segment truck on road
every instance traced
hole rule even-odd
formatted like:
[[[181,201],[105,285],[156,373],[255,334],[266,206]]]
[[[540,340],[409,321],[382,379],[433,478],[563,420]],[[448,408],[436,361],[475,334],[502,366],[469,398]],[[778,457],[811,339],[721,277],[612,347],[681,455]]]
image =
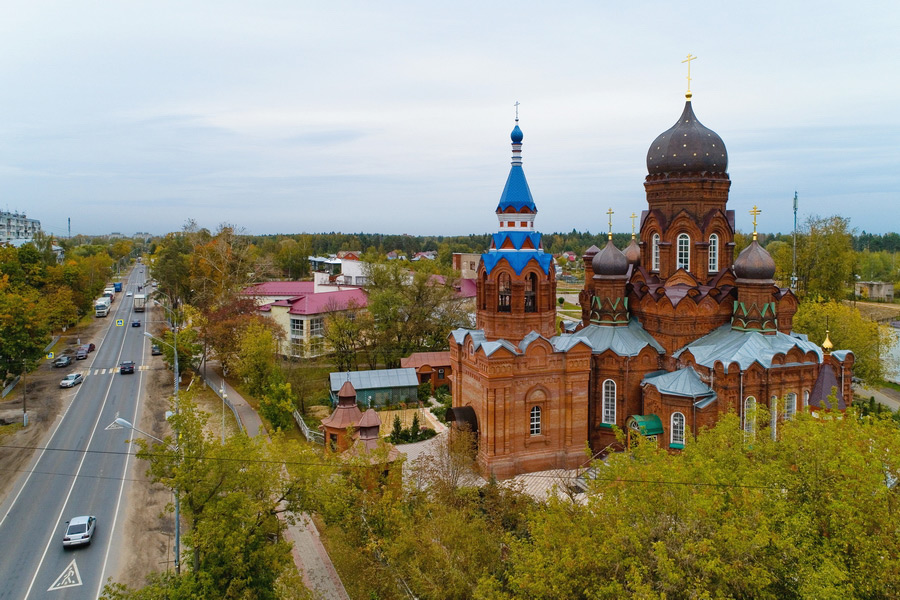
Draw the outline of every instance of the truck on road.
[[[109,298],[111,303],[114,302],[115,298],[115,288],[111,285],[104,289],[103,296]]]
[[[146,294],[134,294],[134,312],[144,312],[146,303]]]
[[[108,316],[110,310],[111,304],[109,297],[101,297],[95,301],[94,308],[95,306],[95,317],[104,317]]]
[[[122,292],[122,283],[120,282],[115,282],[113,285],[115,293],[116,292]]]

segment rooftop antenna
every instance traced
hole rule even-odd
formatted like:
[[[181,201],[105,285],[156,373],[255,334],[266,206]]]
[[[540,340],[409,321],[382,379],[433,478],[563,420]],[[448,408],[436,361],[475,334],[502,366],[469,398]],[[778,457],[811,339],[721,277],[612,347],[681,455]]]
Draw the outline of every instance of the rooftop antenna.
[[[794,224],[793,231],[793,263],[791,281],[791,288],[795,293],[797,290],[797,285],[798,281],[796,269],[797,259],[797,222],[798,200],[798,192],[795,190],[793,201]]]

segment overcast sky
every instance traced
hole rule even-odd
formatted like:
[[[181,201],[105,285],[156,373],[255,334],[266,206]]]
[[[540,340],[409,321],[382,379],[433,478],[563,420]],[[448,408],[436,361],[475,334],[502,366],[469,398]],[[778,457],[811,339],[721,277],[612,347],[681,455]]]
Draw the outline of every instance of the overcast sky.
[[[654,137],[674,124],[683,110],[688,52],[698,56],[691,69],[694,111],[701,122],[721,135],[729,153],[730,202],[740,230],[751,230],[750,207],[760,205],[760,231],[791,231],[793,191],[799,192],[799,216],[843,214],[859,231],[896,232],[900,167],[900,2],[701,2],[422,2],[265,1],[191,0],[140,2],[5,0],[0,21],[0,209],[24,211],[50,233],[65,236],[68,216],[74,233],[177,231],[189,217],[210,230],[227,221],[256,234],[336,231],[453,235],[496,231],[495,209],[508,173],[515,101],[520,102],[524,168],[539,211],[535,226],[541,231],[606,230],[606,209],[613,208],[614,231],[630,231],[629,213],[645,209],[646,152]]]

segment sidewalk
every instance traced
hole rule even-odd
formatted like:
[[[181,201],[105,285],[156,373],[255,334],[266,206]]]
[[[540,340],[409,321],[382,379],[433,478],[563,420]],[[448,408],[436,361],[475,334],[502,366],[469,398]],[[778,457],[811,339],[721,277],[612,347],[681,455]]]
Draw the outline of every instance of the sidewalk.
[[[320,539],[318,530],[307,514],[298,515],[298,523],[287,527],[286,536],[293,544],[292,552],[295,563],[307,587],[315,593],[316,597],[325,600],[350,600],[348,595]],[[228,400],[232,403],[247,434],[251,436],[268,435],[259,416],[253,408],[222,376],[221,369],[217,363],[210,361],[207,365],[206,378],[207,384],[218,389],[223,381]]]

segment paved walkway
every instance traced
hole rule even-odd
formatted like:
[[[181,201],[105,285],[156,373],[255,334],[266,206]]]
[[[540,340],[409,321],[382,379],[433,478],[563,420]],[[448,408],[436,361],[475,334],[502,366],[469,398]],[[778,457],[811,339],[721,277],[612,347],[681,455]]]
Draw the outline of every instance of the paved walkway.
[[[320,539],[319,532],[311,519],[306,514],[298,516],[298,522],[294,525],[289,525],[286,531],[286,536],[293,544],[292,552],[296,566],[300,572],[307,587],[315,592],[316,597],[325,600],[349,600],[349,597]],[[224,384],[228,399],[232,403],[245,430],[249,436],[268,435],[258,414],[248,402],[225,379]],[[218,389],[223,383],[221,369],[217,363],[209,362],[207,366],[206,379],[208,384]]]

